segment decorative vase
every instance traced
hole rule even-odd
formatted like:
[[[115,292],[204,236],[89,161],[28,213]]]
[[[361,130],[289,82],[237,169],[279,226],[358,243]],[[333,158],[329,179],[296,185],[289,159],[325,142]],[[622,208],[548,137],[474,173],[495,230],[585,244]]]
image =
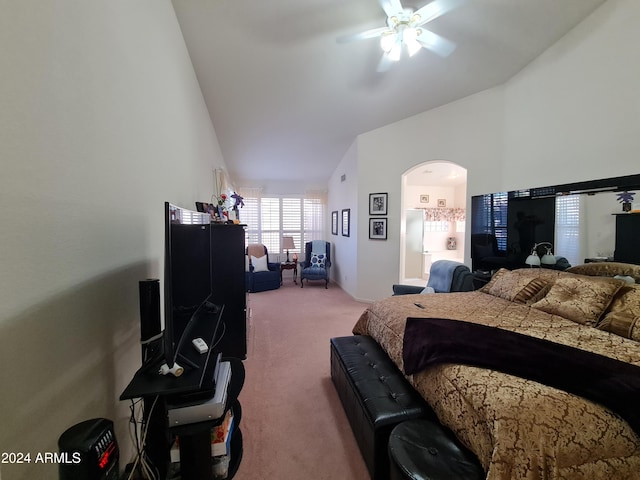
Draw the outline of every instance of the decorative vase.
[[[624,202],[623,204],[622,202],[622,211],[625,212],[630,212],[632,208],[632,203],[628,202]]]

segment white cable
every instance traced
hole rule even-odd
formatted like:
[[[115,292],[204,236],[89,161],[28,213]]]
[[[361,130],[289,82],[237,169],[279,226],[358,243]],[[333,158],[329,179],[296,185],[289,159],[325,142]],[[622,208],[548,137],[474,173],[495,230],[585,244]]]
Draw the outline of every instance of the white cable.
[[[152,467],[147,460],[144,454],[146,443],[146,436],[148,432],[148,422],[144,422],[140,421],[141,426],[140,435],[140,443],[137,442],[137,438],[135,439],[136,449],[136,457],[127,480],[132,480],[139,463],[140,464],[141,474],[148,480],[157,480],[157,475],[153,472]],[[154,409],[159,397],[157,395],[153,402],[150,410],[147,419],[151,418]],[[133,415],[134,422],[138,422],[135,418],[135,406],[134,404]]]
[[[153,472],[145,455],[144,454],[146,446],[146,439],[148,431],[148,421],[144,424],[143,431],[141,429],[142,439],[142,446],[141,465],[143,469],[143,473],[146,473],[148,480],[156,480],[156,476]],[[158,400],[159,396],[156,396],[149,412],[147,419],[151,418],[152,414]]]

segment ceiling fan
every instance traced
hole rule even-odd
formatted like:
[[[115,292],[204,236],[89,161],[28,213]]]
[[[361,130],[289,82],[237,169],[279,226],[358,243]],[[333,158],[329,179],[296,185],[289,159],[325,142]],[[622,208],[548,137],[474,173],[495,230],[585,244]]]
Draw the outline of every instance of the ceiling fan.
[[[389,69],[392,63],[399,60],[405,47],[411,57],[422,48],[426,48],[443,57],[450,55],[456,49],[456,44],[449,40],[425,28],[423,26],[465,2],[467,0],[435,0],[416,10],[403,7],[400,0],[378,0],[387,16],[386,26],[372,29],[360,33],[342,36],[337,39],[338,43],[345,43],[358,40],[380,37],[380,44],[384,53],[377,68],[377,72],[383,72]]]

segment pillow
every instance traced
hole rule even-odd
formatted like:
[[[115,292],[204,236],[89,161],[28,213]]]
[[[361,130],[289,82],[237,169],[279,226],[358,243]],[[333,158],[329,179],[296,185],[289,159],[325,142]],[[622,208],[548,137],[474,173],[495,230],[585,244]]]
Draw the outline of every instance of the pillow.
[[[250,272],[250,264],[251,266],[250,260],[248,255],[245,255],[245,272]]]
[[[527,304],[531,304],[535,303],[544,297],[550,289],[553,283],[542,278],[535,278],[526,285],[513,297],[512,301],[518,303]]]
[[[257,257],[251,256],[251,264],[253,265],[254,269],[254,273],[258,272],[269,271],[267,260],[267,256],[265,255],[261,257]]]
[[[594,262],[573,266],[566,270],[567,272],[591,276],[600,276],[613,277],[616,275],[623,275],[633,277],[636,283],[640,283],[640,265],[636,265],[617,262]]]
[[[435,291],[432,287],[426,286],[423,290],[418,293],[423,294],[430,294],[435,293]]]
[[[550,276],[539,269],[520,269],[512,271],[503,268],[498,271],[487,284],[480,289],[482,292],[511,301],[524,304],[534,303],[545,295],[558,275],[556,274]]]
[[[624,281],[600,277],[589,277],[580,275],[560,276],[551,287],[546,296],[531,306],[542,311],[562,317],[583,325],[595,326],[600,318],[607,308],[620,288],[624,285]]]
[[[618,335],[638,341],[640,341],[640,286],[630,286],[626,285],[621,288],[611,303],[608,312],[603,319],[597,326],[598,329],[614,333]]]
[[[628,285],[633,285],[636,283],[634,278],[630,276],[626,275],[616,275],[612,278],[623,280]]]
[[[325,264],[326,254],[322,253],[313,253],[312,251],[311,256],[310,267],[315,268],[325,268]]]

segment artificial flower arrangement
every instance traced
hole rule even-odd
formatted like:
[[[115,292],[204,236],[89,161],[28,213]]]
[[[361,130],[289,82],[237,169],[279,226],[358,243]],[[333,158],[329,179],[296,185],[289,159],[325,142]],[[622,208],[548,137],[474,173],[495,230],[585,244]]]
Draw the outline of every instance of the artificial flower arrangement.
[[[228,213],[227,209],[226,204],[228,197],[226,194],[222,193],[219,195],[213,196],[210,210],[210,214],[213,220],[224,221],[228,220]]]
[[[625,191],[618,194],[617,197],[618,202],[622,204],[622,209],[625,213],[631,211],[632,203],[636,192]]]

